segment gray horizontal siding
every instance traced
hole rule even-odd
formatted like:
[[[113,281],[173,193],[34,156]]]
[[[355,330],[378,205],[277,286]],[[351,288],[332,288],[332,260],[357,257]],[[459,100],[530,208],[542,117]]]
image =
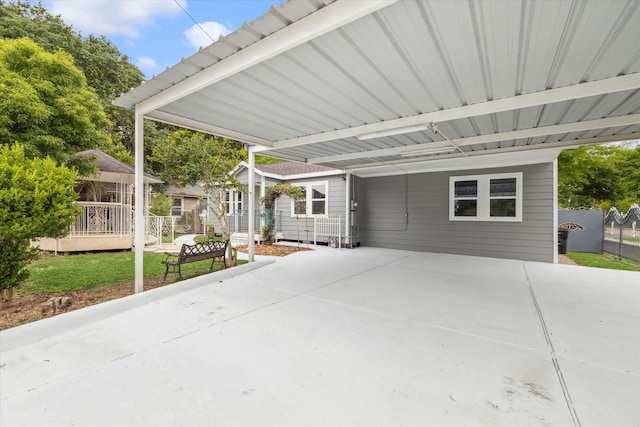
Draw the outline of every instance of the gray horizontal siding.
[[[292,216],[290,198],[286,196],[281,196],[276,203],[276,210],[282,211],[282,227],[283,239],[290,240],[313,240],[314,224],[314,219],[311,217],[297,216],[299,217]],[[332,216],[336,216],[340,215],[342,220],[342,232],[344,237],[345,208],[346,185],[341,176],[335,176],[323,177],[291,181],[286,184],[292,184],[328,181],[328,214]],[[318,240],[322,242],[327,238],[323,238]]]
[[[358,208],[359,233],[363,244],[368,246],[434,252],[551,262],[553,261],[554,218],[553,181],[553,163],[546,164],[479,170],[428,173],[358,179]],[[449,177],[454,176],[514,172],[523,172],[523,221],[518,223],[500,222],[462,222],[449,220]]]

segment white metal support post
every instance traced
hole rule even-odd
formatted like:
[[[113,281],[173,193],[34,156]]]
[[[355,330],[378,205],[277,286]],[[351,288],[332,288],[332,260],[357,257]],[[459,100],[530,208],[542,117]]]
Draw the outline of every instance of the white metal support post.
[[[145,202],[144,185],[144,139],[143,124],[144,116],[138,112],[136,107],[135,120],[135,173],[134,177],[135,185],[134,189],[135,193],[134,224],[135,235],[134,236],[135,258],[135,293],[139,293],[143,291],[143,272],[144,228],[144,206]]]
[[[255,158],[254,147],[250,146],[247,146],[249,168],[248,173],[248,214],[248,262],[254,262],[255,260],[255,215]]]
[[[261,175],[260,192],[260,200],[263,200],[265,196],[266,192],[266,179],[264,175]],[[260,230],[258,230],[258,242],[261,243],[261,239],[262,237],[261,232],[262,228],[266,225],[264,216],[261,216],[260,226]],[[274,215],[275,213],[275,204],[274,206]]]
[[[351,220],[350,216],[351,206],[351,197],[352,199],[351,191],[351,173],[347,172],[345,174],[345,183],[346,187],[345,196],[345,247],[350,248],[351,246]]]
[[[552,263],[557,264],[559,260],[558,253],[558,189],[558,161],[556,157],[553,162],[553,224],[553,228],[552,232],[553,238],[552,240],[553,244],[553,256]]]

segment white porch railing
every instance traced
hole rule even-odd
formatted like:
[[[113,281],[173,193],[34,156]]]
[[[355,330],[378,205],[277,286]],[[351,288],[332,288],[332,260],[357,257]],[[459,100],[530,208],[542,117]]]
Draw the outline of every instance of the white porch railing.
[[[339,248],[341,248],[341,216],[323,216],[314,218],[314,245],[317,245],[317,236],[323,236],[328,238],[330,246],[335,247],[334,244]],[[337,241],[332,240],[337,238]]]
[[[156,242],[161,248],[163,243],[163,236],[171,236],[171,241],[175,240],[176,222],[180,217],[168,216],[157,216],[152,214],[148,216],[145,216],[145,234],[148,236],[153,236],[156,240]]]
[[[82,212],[77,218],[75,223],[71,227],[69,237],[94,236],[101,235],[120,236],[131,235],[133,228],[133,213],[132,206],[118,203],[84,202],[77,202],[82,208]]]

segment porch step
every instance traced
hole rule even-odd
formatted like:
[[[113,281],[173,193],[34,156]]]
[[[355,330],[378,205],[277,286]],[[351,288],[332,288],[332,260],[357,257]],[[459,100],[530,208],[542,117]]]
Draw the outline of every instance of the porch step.
[[[235,247],[235,246],[246,245],[248,244],[248,233],[240,233],[236,232],[231,234],[230,240],[230,244]],[[256,242],[260,241],[261,237],[259,233],[255,233],[254,238]],[[283,238],[283,234],[280,232],[276,234],[276,241],[277,241]]]

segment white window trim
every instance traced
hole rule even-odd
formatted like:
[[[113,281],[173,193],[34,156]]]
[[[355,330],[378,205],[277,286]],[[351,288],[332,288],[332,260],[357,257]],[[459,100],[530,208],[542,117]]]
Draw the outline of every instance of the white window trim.
[[[523,172],[515,172],[513,173],[490,174],[480,175],[454,176],[450,177],[449,188],[449,221],[473,221],[496,222],[522,222],[523,178]],[[490,180],[495,179],[504,179],[507,178],[516,178],[516,213],[515,217],[490,217]],[[459,181],[467,181],[474,180],[478,182],[477,205],[477,216],[455,216],[455,183]]]
[[[236,209],[231,209],[237,206],[238,210],[244,210],[244,197],[243,192],[234,189],[230,189],[225,191],[224,198],[225,196],[226,210],[226,216],[231,216],[235,214]],[[226,201],[227,194],[229,194],[229,202]]]
[[[291,217],[306,217],[311,218],[316,217],[327,216],[329,211],[329,181],[315,181],[313,182],[293,183],[290,185],[297,187],[305,187],[305,192],[306,206],[305,210],[307,213],[303,214],[295,214],[295,208],[293,198],[290,203],[291,209]],[[324,185],[325,189],[325,214],[316,214],[308,213],[312,211],[312,199],[308,196],[313,194],[312,189],[313,185]]]

